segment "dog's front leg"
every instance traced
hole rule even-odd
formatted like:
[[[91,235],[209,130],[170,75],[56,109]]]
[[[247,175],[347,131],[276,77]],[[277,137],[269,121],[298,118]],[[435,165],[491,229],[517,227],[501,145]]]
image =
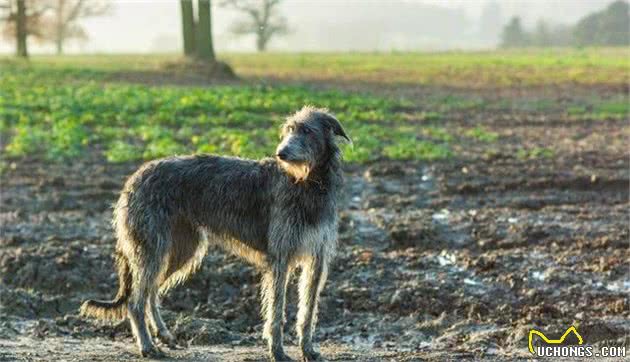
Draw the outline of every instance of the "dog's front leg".
[[[312,340],[313,330],[317,322],[318,304],[319,295],[325,283],[327,274],[327,266],[324,260],[319,256],[313,256],[306,261],[302,266],[302,272],[300,277],[299,290],[299,307],[297,319],[297,332],[299,339],[299,343],[302,353],[302,361],[314,361],[320,359],[320,354],[315,351],[313,347]]]
[[[292,361],[285,353],[283,347],[283,317],[285,305],[285,297],[288,274],[288,262],[278,260],[272,264],[271,269],[264,274],[262,283],[263,305],[263,314],[265,321],[263,337],[267,340],[271,361]]]

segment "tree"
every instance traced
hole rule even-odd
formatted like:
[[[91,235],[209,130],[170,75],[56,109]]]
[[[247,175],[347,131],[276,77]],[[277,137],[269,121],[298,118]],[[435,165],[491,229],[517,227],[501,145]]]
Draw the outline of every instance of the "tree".
[[[29,36],[41,37],[41,32],[42,28],[41,23],[42,17],[50,8],[49,4],[45,1],[41,0],[6,0],[0,3],[0,8],[2,12],[0,19],[4,21],[2,32],[3,36],[8,39],[15,38],[16,46],[16,53],[17,57],[28,58],[27,40]]]
[[[211,79],[235,79],[236,77],[231,67],[224,62],[217,60],[215,55],[214,48],[212,30],[212,9],[210,0],[197,0],[197,15],[195,20],[193,0],[180,0],[180,4],[182,20],[182,33],[184,42],[184,53],[187,59],[183,62],[177,62],[167,65],[169,67],[175,70],[190,71],[192,70],[199,74],[204,74]]]
[[[480,34],[483,39],[494,44],[497,42],[501,29],[503,23],[501,11],[501,6],[497,2],[493,1],[489,1],[483,7],[480,19]]]
[[[603,13],[600,25],[601,43],[605,45],[614,45],[612,46],[626,45],[630,44],[630,7],[627,2],[619,0],[612,3],[609,6]]]
[[[573,26],[564,24],[551,24],[549,30],[550,37],[551,43],[550,45],[556,47],[565,47],[574,45],[573,34]]]
[[[16,56],[25,58],[28,57],[27,42],[27,22],[25,0],[17,0],[15,24],[16,24],[16,42],[17,40],[16,49]]]
[[[214,62],[216,61],[213,44],[211,16],[211,0],[198,0],[197,5],[198,14],[196,22],[195,20],[193,2],[192,0],[180,0],[180,4],[182,15],[182,31],[184,43],[184,54],[189,57],[194,57],[201,60]]]
[[[273,36],[287,34],[289,31],[286,18],[280,15],[277,7],[281,0],[224,0],[223,5],[237,10],[246,14],[248,18],[237,21],[232,25],[231,30],[235,35],[245,35],[254,34],[256,37],[256,46],[258,51],[265,51],[269,42]]]
[[[195,43],[195,24],[194,17],[193,4],[192,0],[181,0],[180,3],[182,15],[182,31],[184,43],[184,54],[187,56],[193,56],[196,48]]]
[[[513,17],[507,25],[503,29],[501,37],[501,46],[506,48],[513,47],[523,47],[529,45],[528,37],[521,25],[520,17]]]
[[[43,40],[55,43],[57,54],[62,54],[65,41],[69,39],[87,39],[87,35],[84,29],[79,23],[80,19],[106,14],[111,8],[110,3],[100,0],[53,0],[51,3],[51,15],[44,17],[43,23],[50,29],[54,31],[43,33]]]
[[[591,14],[581,19],[575,27],[574,30],[574,35],[577,45],[582,45],[597,44],[597,34],[599,26],[599,20],[596,14]]]
[[[3,17],[6,21],[3,31],[4,36],[10,38],[15,37],[18,56],[24,57],[28,55],[26,44],[28,37],[32,37],[41,42],[50,42],[55,44],[58,54],[62,54],[65,41],[72,38],[79,39],[87,39],[87,34],[79,23],[80,19],[105,14],[111,7],[109,2],[105,0],[5,0],[0,7],[7,15]]]
[[[612,3],[604,10],[590,14],[580,20],[576,25],[574,29],[574,35],[577,45],[596,45],[621,46],[630,44],[630,36],[629,32],[630,26],[630,9],[628,3],[621,0],[619,0]]]
[[[197,57],[203,60],[215,61],[215,57],[213,43],[211,20],[211,5],[210,0],[199,0],[198,5],[198,23],[196,35],[197,43]]]
[[[547,47],[553,45],[553,41],[549,30],[549,26],[545,20],[541,19],[537,22],[535,31],[532,38],[533,44],[540,47]]]

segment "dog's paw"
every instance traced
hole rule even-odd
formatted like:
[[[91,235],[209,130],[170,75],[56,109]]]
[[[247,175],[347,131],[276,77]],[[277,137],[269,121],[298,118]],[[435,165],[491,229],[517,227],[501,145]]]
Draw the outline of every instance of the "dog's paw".
[[[294,360],[287,355],[284,351],[277,351],[270,354],[270,361],[273,362],[294,362]]]
[[[160,359],[166,357],[166,355],[162,350],[155,346],[151,346],[144,349],[142,349],[141,353],[142,357],[146,358],[155,359]]]
[[[183,347],[178,345],[175,338],[170,332],[165,332],[167,333],[162,333],[158,335],[158,338],[162,344],[166,345],[168,348],[172,350],[183,349]]]
[[[301,361],[304,362],[317,361],[321,361],[325,360],[320,356],[322,355],[314,350],[315,349],[310,348],[308,349],[303,349],[302,352],[302,357]]]

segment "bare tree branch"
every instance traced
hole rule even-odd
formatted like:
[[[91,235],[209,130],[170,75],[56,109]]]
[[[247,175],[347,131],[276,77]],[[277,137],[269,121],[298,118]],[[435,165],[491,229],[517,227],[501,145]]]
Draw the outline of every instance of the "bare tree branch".
[[[229,29],[236,35],[245,35],[254,34],[256,37],[256,43],[258,51],[264,51],[268,43],[273,36],[287,34],[289,30],[286,19],[278,13],[278,7],[280,0],[225,0],[220,3],[220,6],[231,8],[245,14],[248,19],[241,19],[236,21]]]

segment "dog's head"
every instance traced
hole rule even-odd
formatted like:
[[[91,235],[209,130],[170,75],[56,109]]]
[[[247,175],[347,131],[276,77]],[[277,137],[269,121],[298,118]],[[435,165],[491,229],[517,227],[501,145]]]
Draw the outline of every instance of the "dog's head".
[[[338,120],[325,109],[319,109],[307,106],[288,118],[281,130],[282,139],[276,150],[276,157],[279,163],[285,170],[298,181],[305,181],[313,169],[327,162],[340,151],[335,142],[335,137],[340,136],[351,142]]]

